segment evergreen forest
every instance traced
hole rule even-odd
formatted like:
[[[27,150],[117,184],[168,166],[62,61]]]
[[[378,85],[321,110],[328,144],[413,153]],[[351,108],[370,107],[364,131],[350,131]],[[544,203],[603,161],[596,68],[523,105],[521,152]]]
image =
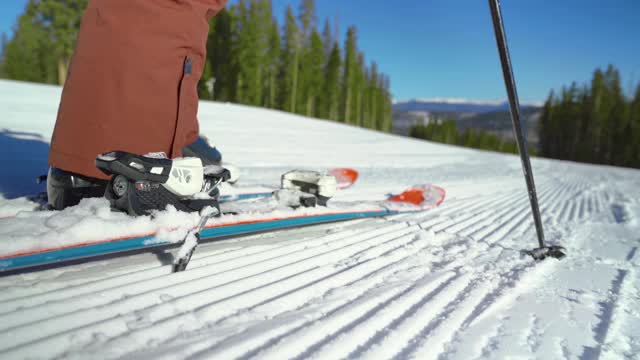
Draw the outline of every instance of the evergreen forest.
[[[416,138],[438,142],[446,144],[468,147],[483,150],[517,154],[518,150],[516,142],[511,140],[504,139],[488,131],[484,130],[468,128],[462,132],[459,132],[455,120],[435,120],[426,125],[419,125],[413,126],[410,130],[410,136]],[[537,151],[531,146],[529,146],[529,155],[535,155]]]
[[[206,65],[198,89],[201,98],[268,108],[390,132],[392,107],[389,77],[380,71],[375,61],[368,61],[358,46],[358,30],[352,26],[347,28],[346,34],[340,36],[337,24],[333,24],[327,19],[320,25],[316,13],[315,0],[301,0],[297,9],[288,7],[280,24],[273,12],[270,0],[238,0],[229,5],[210,21]],[[87,0],[29,0],[22,15],[17,20],[12,37],[3,36],[0,63],[0,77],[15,80],[64,85]]]
[[[580,162],[636,168],[640,168],[640,84],[635,85],[635,90],[625,93],[619,72],[612,64],[605,69],[596,69],[589,84],[578,86],[575,82],[568,86],[563,86],[558,93],[551,91],[542,109],[538,125],[539,143],[537,149],[529,146],[530,155],[537,154],[543,157]],[[417,125],[411,129],[410,136],[444,143],[495,151],[517,153],[517,147],[515,143],[482,130],[467,129],[460,135],[454,120],[436,121],[425,126]]]
[[[619,71],[610,64],[605,70],[595,69],[590,83],[579,87],[576,83],[563,87],[558,94],[552,91],[545,103],[539,124],[540,154],[545,157],[582,162],[640,168],[640,84],[636,86],[634,92],[625,96]]]

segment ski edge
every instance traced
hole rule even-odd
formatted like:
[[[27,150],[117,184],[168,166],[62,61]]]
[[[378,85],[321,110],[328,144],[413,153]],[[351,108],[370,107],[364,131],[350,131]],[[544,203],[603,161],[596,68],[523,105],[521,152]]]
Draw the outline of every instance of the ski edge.
[[[181,242],[154,241],[156,234],[150,233],[71,245],[63,247],[11,254],[0,257],[0,277],[42,270],[138,253],[159,251],[180,246]],[[201,234],[203,243],[226,239],[239,236],[257,234],[263,232],[352,220],[362,218],[370,218],[426,211],[440,205],[445,199],[446,191],[439,186],[428,185],[440,194],[439,198],[425,206],[411,209],[401,209],[387,206],[383,203],[369,210],[348,211],[338,211],[326,213],[275,218],[265,218],[222,224],[213,224],[204,228]]]
[[[16,254],[0,258],[0,276],[26,272],[31,268],[35,271],[96,260],[102,258],[110,258],[138,252],[151,252],[181,246],[180,242],[175,243],[164,241],[154,242],[155,237],[154,233],[142,236],[72,245],[62,248],[36,251],[29,253]],[[202,242],[205,243],[245,235],[256,234],[267,231],[294,228],[364,218],[378,217],[395,214],[400,212],[382,208],[378,210],[317,215],[312,215],[275,219],[271,218],[230,224],[222,226],[206,227],[202,232]]]

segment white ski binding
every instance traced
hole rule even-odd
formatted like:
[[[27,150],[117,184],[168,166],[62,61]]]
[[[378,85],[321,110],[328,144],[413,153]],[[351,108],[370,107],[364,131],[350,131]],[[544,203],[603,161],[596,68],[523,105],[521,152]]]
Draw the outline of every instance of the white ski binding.
[[[171,159],[156,157],[142,156],[120,151],[115,151],[99,155],[96,159],[96,166],[106,174],[112,176],[104,196],[109,200],[113,209],[123,211],[133,215],[147,215],[157,210],[164,210],[168,204],[180,211],[191,212],[198,212],[207,207],[213,207],[219,209],[217,198],[219,185],[231,176],[225,168],[218,167],[204,169],[201,159],[192,157]]]
[[[337,182],[335,176],[314,171],[302,170],[293,170],[282,175],[281,182],[281,189],[275,192],[275,196],[278,201],[284,205],[291,207],[314,207],[317,205],[325,206],[328,200],[335,195],[337,188]]]

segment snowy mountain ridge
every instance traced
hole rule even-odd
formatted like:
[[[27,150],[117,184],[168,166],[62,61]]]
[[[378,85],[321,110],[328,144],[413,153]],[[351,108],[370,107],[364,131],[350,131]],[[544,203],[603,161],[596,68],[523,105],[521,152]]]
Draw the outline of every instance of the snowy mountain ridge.
[[[532,160],[547,241],[567,247],[567,259],[535,262],[519,253],[537,243],[519,157],[437,144],[279,112],[231,104],[201,102],[199,113],[201,132],[217,144],[225,159],[241,167],[243,185],[274,184],[284,171],[301,167],[319,170],[334,167],[355,167],[361,172],[357,185],[337,194],[336,200],[377,200],[415,184],[429,182],[445,187],[448,196],[442,206],[426,212],[302,228],[211,243],[199,247],[185,273],[170,274],[171,253],[143,254],[0,278],[0,358],[63,358],[316,359],[356,358],[361,359],[637,359],[640,352],[640,181],[640,171],[543,159]],[[149,218],[132,219],[111,214],[106,203],[94,199],[62,212],[32,212],[33,204],[21,196],[43,189],[30,180],[46,171],[48,148],[60,94],[58,87],[0,81],[0,210],[14,218],[0,218],[0,241],[6,246],[43,241],[47,233],[65,230],[78,236],[110,226],[153,223]]]
[[[413,102],[422,103],[435,103],[458,104],[485,105],[508,105],[508,99],[479,100],[475,99],[449,97],[436,97],[432,98],[413,98],[408,100],[394,101],[394,104],[399,103]],[[544,105],[544,102],[534,101],[525,102],[521,102],[521,105],[526,106],[533,106],[540,107]]]
[[[459,98],[417,98],[403,101],[395,101],[393,105],[394,111],[402,112],[407,111],[422,111],[440,113],[472,113],[476,114],[510,109],[508,101],[503,99],[497,100],[478,100]],[[525,102],[519,104],[524,108],[541,108],[544,104],[540,102]]]

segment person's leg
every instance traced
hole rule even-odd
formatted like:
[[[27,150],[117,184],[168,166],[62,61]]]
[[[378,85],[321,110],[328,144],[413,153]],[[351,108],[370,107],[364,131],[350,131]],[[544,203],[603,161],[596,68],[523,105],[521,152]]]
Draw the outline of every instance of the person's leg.
[[[202,72],[206,56],[206,41],[209,29],[208,19],[224,7],[226,0],[162,1],[135,0],[90,0],[84,15],[68,76],[63,90],[49,154],[49,164],[52,169],[48,189],[49,205],[58,209],[76,204],[84,194],[100,193],[91,184],[110,178],[95,168],[96,155],[117,150],[141,155],[154,152],[163,152],[171,158],[181,157],[184,146],[193,142],[198,137],[197,109],[198,105],[197,84]],[[80,182],[78,178],[89,179],[88,183]]]

